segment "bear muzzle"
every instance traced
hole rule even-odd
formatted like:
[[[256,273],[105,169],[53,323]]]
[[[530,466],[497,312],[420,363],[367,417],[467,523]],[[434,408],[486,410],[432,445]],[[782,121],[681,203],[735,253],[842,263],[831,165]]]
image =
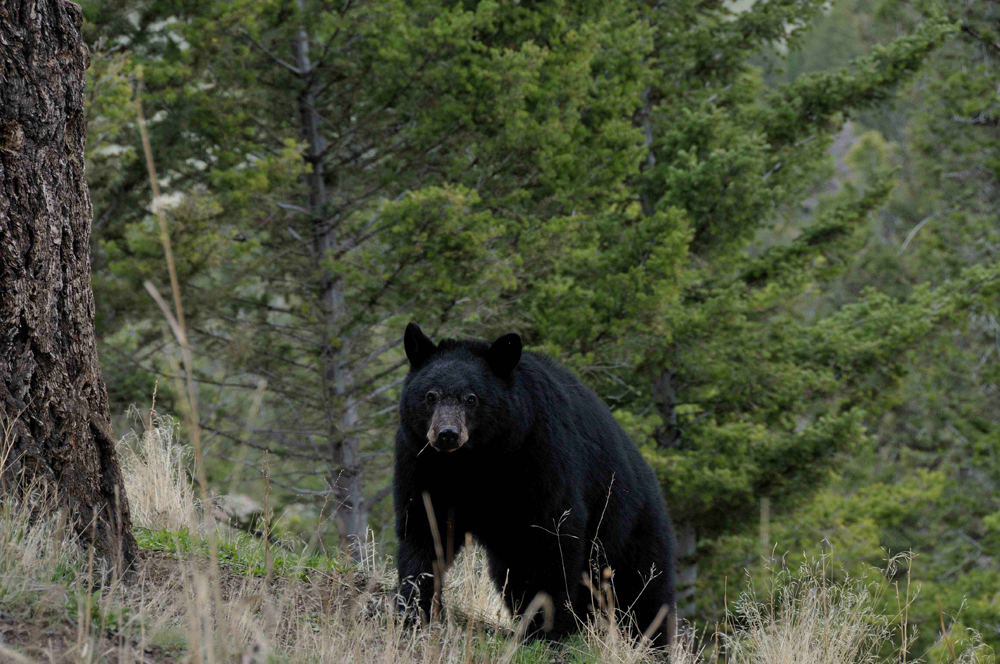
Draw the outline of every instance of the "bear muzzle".
[[[435,410],[430,423],[427,434],[428,443],[436,450],[440,452],[452,452],[463,446],[468,440],[468,431],[465,420],[465,413],[463,409],[457,404],[441,404]]]

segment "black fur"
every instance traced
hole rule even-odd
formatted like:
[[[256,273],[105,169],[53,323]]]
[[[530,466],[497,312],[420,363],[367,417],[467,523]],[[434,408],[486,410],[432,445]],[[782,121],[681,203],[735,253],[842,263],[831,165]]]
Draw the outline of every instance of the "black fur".
[[[663,604],[674,608],[674,548],[672,527],[656,476],[602,401],[568,371],[531,352],[522,353],[518,335],[505,335],[492,344],[469,340],[443,340],[437,347],[412,323],[406,329],[405,346],[411,361],[400,404],[400,426],[396,435],[394,491],[401,605],[429,617],[434,593],[435,546],[422,494],[429,493],[447,561],[464,546],[467,531],[487,550],[491,577],[513,612],[523,611],[539,591],[551,596],[556,612],[549,638],[558,638],[574,631],[592,607],[591,593],[583,583],[583,574],[611,567],[616,608],[631,611],[636,628],[646,630]],[[428,444],[427,429],[435,406],[443,398],[456,399],[464,406],[469,442],[453,453],[439,452]],[[666,645],[666,619],[655,636],[656,645]],[[425,395],[433,389],[435,402],[429,404]],[[541,621],[536,621],[530,629],[537,634]]]

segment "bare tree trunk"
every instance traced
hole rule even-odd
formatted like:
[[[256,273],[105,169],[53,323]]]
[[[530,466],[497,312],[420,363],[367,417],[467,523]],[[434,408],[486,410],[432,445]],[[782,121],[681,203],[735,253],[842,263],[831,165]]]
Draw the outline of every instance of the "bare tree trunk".
[[[663,421],[663,425],[654,432],[658,447],[665,449],[676,447],[680,440],[680,431],[676,408],[677,402],[674,373],[668,369],[664,369],[652,386],[651,393],[655,406]]]
[[[336,518],[342,539],[346,539],[355,560],[364,557],[369,507],[363,496],[362,466],[356,429],[359,417],[358,405],[354,395],[354,377],[348,365],[351,349],[351,339],[337,328],[348,318],[343,293],[336,278],[322,263],[339,248],[334,226],[327,218],[327,198],[323,158],[325,142],[319,128],[319,117],[314,104],[315,75],[310,61],[308,33],[304,27],[298,31],[296,47],[297,68],[306,85],[298,100],[303,139],[306,143],[305,159],[312,166],[308,178],[313,232],[313,248],[321,280],[319,296],[327,321],[321,355],[325,401],[327,405],[331,463],[329,480],[334,489],[337,506]],[[299,0],[298,5],[304,19],[304,0]],[[334,336],[338,336],[339,348],[334,348]]]
[[[643,106],[642,119],[642,125],[644,137],[644,142],[647,149],[646,163],[642,167],[643,170],[651,169],[656,166],[656,159],[655,152],[653,148],[654,142],[653,138],[652,117],[652,103],[650,99],[651,88],[647,86],[642,93]],[[648,191],[644,191],[641,195],[641,202],[644,215],[648,217],[655,213],[655,205]]]
[[[676,523],[677,538],[676,545],[677,568],[676,581],[677,588],[676,603],[678,616],[682,618],[691,618],[695,609],[695,595],[698,571],[697,562],[697,536],[695,526],[690,523]],[[666,449],[675,447],[679,444],[681,436],[676,409],[677,403],[675,377],[672,371],[665,369],[660,373],[651,390],[655,406],[663,421],[663,425],[654,432],[658,447]]]
[[[688,523],[679,525],[676,530],[676,553],[678,564],[676,579],[677,592],[676,597],[677,612],[680,617],[690,619],[694,614],[696,607],[695,600],[698,569],[697,562],[697,543],[696,530],[693,524]]]
[[[0,427],[0,460],[7,451],[6,490],[15,490],[9,480],[17,478],[21,489],[36,481],[53,489],[75,520],[81,536],[109,560],[129,564],[137,552],[115,449],[106,390],[99,367],[94,332],[94,300],[91,287],[89,241],[92,212],[84,171],[84,148],[87,126],[84,114],[84,73],[90,58],[80,34],[83,14],[78,6],[65,0],[8,0],[0,5]]]

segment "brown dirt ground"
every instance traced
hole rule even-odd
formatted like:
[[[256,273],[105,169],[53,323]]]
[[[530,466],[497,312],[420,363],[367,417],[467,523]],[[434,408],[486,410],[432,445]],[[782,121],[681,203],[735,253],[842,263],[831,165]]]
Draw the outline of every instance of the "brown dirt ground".
[[[40,597],[38,605],[29,615],[11,613],[0,608],[0,643],[9,653],[0,653],[0,662],[75,662],[85,658],[86,653],[82,652],[79,622],[60,617],[55,607],[66,603],[70,599],[65,593],[53,591]],[[105,630],[93,646],[99,655],[94,659],[151,663],[178,661],[182,653],[149,644],[140,652],[140,641],[125,635]],[[140,551],[136,569],[144,585],[168,583],[178,577],[178,562],[159,552]],[[11,654],[11,650],[27,658],[22,661]],[[124,659],[115,653],[131,655]]]

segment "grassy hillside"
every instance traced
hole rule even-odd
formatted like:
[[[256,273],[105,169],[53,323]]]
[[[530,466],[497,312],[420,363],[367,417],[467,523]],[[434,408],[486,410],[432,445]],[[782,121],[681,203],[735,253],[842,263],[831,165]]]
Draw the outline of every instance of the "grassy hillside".
[[[141,553],[133,575],[123,580],[107,572],[91,552],[80,549],[60,513],[50,508],[46,495],[28,490],[21,501],[7,501],[0,507],[0,662],[663,662],[662,655],[628,639],[605,610],[578,635],[564,643],[523,642],[516,638],[518,627],[491,588],[481,552],[475,550],[457,559],[446,580],[444,618],[432,627],[406,625],[388,608],[394,584],[391,558],[374,555],[357,565],[316,550],[317,537],[312,542],[281,541],[271,537],[271,518],[263,518],[261,538],[234,530],[217,518],[208,519],[183,470],[186,450],[176,445],[170,421],[151,417],[152,426],[120,443]],[[850,662],[916,661],[917,653],[906,653],[906,608],[915,591],[906,585],[908,560],[892,560],[886,575],[873,570],[867,577],[830,585],[824,559],[796,570],[782,570],[778,564],[765,579],[745,579],[736,611],[713,630],[683,629],[669,661],[682,664],[727,661],[745,663],[845,664]],[[946,661],[973,663],[995,661],[972,633],[951,634],[937,645]],[[895,596],[899,612],[889,616],[877,608],[881,596]],[[214,505],[207,515],[222,515]]]

